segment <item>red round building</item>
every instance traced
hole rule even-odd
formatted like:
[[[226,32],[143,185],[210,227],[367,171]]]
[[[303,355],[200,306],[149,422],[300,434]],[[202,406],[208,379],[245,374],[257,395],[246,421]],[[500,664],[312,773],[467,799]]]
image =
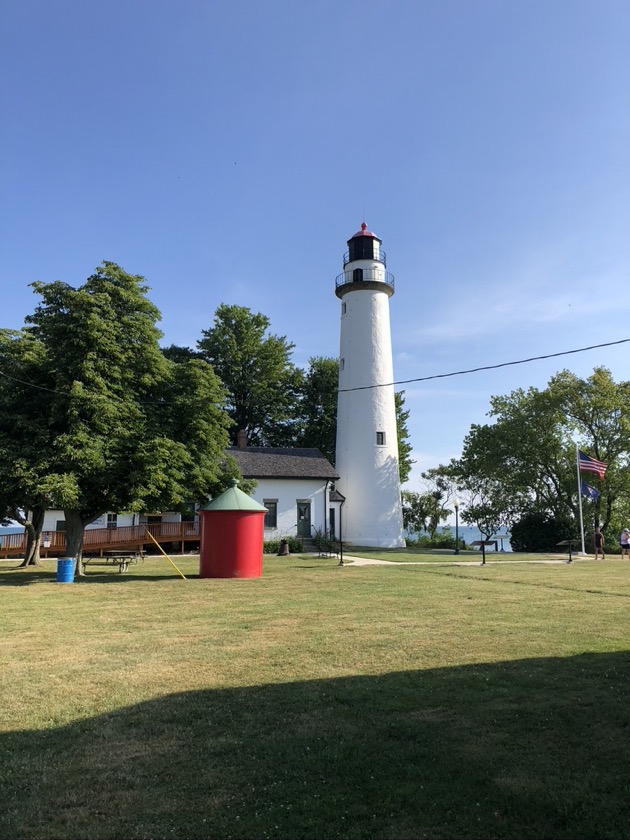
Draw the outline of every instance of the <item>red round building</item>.
[[[232,485],[223,493],[200,510],[201,529],[200,534],[200,578],[253,578],[262,576],[262,568],[265,508],[238,488],[238,482],[233,480]]]

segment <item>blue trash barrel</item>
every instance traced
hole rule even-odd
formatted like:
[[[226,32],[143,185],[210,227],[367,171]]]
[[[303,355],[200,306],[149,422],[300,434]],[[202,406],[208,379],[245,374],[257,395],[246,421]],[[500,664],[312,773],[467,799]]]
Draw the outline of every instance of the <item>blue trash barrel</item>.
[[[57,562],[57,569],[56,582],[69,583],[74,581],[75,558],[59,558]]]

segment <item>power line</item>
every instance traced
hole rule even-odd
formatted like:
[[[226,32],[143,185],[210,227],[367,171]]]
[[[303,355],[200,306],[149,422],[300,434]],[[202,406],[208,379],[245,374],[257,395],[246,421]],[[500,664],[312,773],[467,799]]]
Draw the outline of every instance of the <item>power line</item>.
[[[457,376],[488,370],[523,364],[535,361],[558,357],[621,344],[630,342],[630,338],[549,354],[536,356],[519,360],[506,362],[446,373],[433,375],[405,380],[399,380],[389,383],[384,383],[344,389],[338,389],[342,392],[347,392],[399,385]]]
[[[410,379],[344,389],[339,389],[340,392],[347,392],[414,383],[469,374],[477,372],[524,364],[537,361],[585,352],[591,350],[619,345],[630,342],[630,338],[604,343],[548,354],[531,357],[519,360],[505,362],[457,371],[414,378]],[[70,393],[57,390],[16,378],[0,370],[0,376],[22,385],[66,397],[71,397]],[[105,394],[89,393],[73,395],[88,398],[112,398]],[[162,405],[171,404],[167,401],[153,402],[139,401],[144,405]]]
[[[8,374],[0,370],[0,375],[11,381],[25,386],[44,391],[65,396],[69,395],[65,392],[57,391],[57,390],[42,386],[19,379]]]
[[[88,391],[72,394],[66,391],[62,391],[33,383],[12,376],[0,370],[0,375],[11,381],[21,385],[67,398],[71,397],[89,399],[89,400],[98,399],[109,400],[116,399],[122,402],[122,398],[110,393],[97,393],[92,391]],[[163,399],[162,401],[137,401],[137,405],[172,405],[176,404]]]

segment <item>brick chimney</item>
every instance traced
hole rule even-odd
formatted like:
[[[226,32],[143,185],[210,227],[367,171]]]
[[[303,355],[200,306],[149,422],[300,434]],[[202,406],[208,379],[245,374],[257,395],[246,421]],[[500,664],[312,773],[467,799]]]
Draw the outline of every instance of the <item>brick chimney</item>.
[[[237,447],[240,449],[247,449],[247,435],[245,430],[242,429],[237,432]]]

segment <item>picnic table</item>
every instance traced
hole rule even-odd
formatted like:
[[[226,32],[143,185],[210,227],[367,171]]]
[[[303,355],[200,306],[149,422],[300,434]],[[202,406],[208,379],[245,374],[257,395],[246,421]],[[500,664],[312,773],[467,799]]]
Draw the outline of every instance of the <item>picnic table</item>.
[[[498,544],[497,540],[478,540],[471,543],[474,546],[481,546],[482,550],[482,561],[481,565],[485,565],[486,561],[485,552],[485,545],[494,545],[495,553],[499,549],[497,548]]]
[[[123,573],[127,571],[130,564],[140,562],[144,557],[144,551],[108,551],[101,555],[82,558],[84,566],[91,565],[110,565],[108,564],[118,565],[119,573]]]

